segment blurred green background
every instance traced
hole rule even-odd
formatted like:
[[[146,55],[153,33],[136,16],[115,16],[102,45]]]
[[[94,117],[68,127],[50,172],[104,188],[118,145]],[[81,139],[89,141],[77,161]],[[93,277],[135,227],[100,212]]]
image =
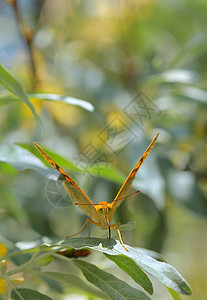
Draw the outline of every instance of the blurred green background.
[[[160,130],[158,141],[137,176],[134,187],[143,191],[139,195],[126,199],[117,211],[113,221],[125,223],[135,220],[137,225],[135,230],[122,232],[126,244],[151,249],[162,253],[170,264],[176,267],[193,288],[193,300],[205,300],[207,295],[206,289],[207,267],[207,222],[207,90],[207,41],[206,37],[207,19],[207,4],[205,0],[130,1],[98,1],[90,0],[80,1],[54,0],[42,1],[38,0],[6,1],[0,0],[0,62],[12,71],[29,93],[46,93],[67,96],[86,100],[94,106],[83,107],[56,101],[31,100],[42,122],[42,129],[37,125],[29,109],[19,101],[5,101],[5,90],[1,88],[0,103],[0,137],[2,143],[18,144],[38,155],[31,142],[35,141],[48,150],[62,167],[66,169],[95,203],[106,200],[112,201],[124,179],[135,164],[155,134]],[[0,202],[1,238],[11,249],[15,242],[35,240],[43,236],[60,239],[79,230],[86,217],[79,208],[73,206],[61,186],[31,167],[21,171],[5,163],[0,163]],[[159,285],[156,290],[155,299],[168,299]],[[106,236],[105,232],[93,227],[92,236]],[[62,198],[59,203],[55,195]]]

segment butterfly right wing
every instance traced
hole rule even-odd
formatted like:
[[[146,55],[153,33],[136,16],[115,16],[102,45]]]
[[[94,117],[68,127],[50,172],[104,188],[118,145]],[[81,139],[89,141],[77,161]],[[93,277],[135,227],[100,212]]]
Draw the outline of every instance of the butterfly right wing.
[[[139,160],[128,176],[127,178],[121,187],[114,200],[112,203],[113,207],[113,212],[118,208],[124,199],[124,198],[127,194],[129,190],[130,189],[137,172],[144,161],[147,157],[149,153],[152,149],[158,137],[159,133],[159,130],[156,135],[153,139],[150,144],[147,148],[144,153]],[[122,200],[119,200],[120,199]]]
[[[33,142],[33,143],[37,149],[46,161],[48,161],[52,166],[54,168],[62,174],[64,178],[64,182],[63,184],[67,192],[71,197],[75,204],[77,201],[77,203],[84,204],[79,206],[82,210],[88,216],[95,222],[99,223],[100,221],[98,214],[96,211],[95,206],[91,200],[71,177],[57,164],[55,162],[37,143]]]

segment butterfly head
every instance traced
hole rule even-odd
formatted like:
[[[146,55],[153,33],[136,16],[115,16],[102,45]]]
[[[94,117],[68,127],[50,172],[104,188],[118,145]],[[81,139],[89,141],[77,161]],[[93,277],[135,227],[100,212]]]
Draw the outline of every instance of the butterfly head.
[[[103,202],[99,202],[96,206],[95,204],[95,208],[97,212],[100,216],[104,215],[105,216],[110,215],[111,211],[112,213],[112,208],[113,208],[112,204],[105,201],[101,201]]]

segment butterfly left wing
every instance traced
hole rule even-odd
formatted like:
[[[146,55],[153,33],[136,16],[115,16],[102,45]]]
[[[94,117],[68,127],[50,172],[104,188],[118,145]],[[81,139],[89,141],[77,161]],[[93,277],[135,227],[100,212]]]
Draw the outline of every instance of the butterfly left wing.
[[[127,194],[130,188],[135,177],[137,172],[144,161],[147,157],[149,153],[152,149],[158,137],[159,133],[159,130],[158,132],[151,142],[147,149],[146,149],[144,153],[139,160],[128,176],[124,183],[121,187],[114,200],[112,203],[113,208],[113,212],[118,208],[124,199],[124,198]],[[119,200],[120,199],[122,200]]]
[[[52,166],[53,167],[62,174],[65,180],[64,181],[64,186],[66,190],[71,197],[74,202],[77,202],[85,205],[80,205],[79,207],[83,210],[86,215],[90,217],[93,221],[99,223],[99,217],[95,208],[95,206],[91,200],[90,199],[78,185],[59,165],[42,149],[39,145],[34,142],[33,143],[37,149],[46,161],[48,161]]]

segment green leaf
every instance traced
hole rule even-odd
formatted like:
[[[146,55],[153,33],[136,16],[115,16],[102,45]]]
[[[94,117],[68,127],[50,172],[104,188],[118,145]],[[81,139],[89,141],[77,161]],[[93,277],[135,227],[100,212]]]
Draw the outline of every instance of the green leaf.
[[[96,166],[86,167],[84,170],[90,174],[93,175],[103,178],[119,183],[123,183],[126,178],[120,171],[111,165],[106,165],[106,163],[97,163],[97,165]]]
[[[88,281],[90,282],[106,293],[112,300],[118,300],[116,299],[122,300],[126,299],[127,300],[131,300],[135,299],[139,300],[149,300],[150,298],[142,292],[137,290],[129,285],[123,281],[117,278],[111,274],[106,272],[87,262],[79,260],[75,260],[77,261],[74,261],[75,265],[79,267]]]
[[[85,100],[78,99],[73,97],[68,97],[70,96],[63,97],[59,95],[55,94],[42,94],[37,93],[39,94],[28,94],[27,97],[29,97],[30,100],[37,100],[56,101],[65,103],[71,105],[78,106],[82,108],[91,112],[95,111],[94,110],[94,106],[89,102]],[[5,104],[12,101],[17,101],[20,99],[17,96],[6,93],[0,95],[0,104]]]
[[[0,63],[0,84],[1,84],[9,91],[16,96],[27,105],[33,114],[37,122],[38,124],[39,122],[39,120],[36,112],[34,106],[33,106],[24,90],[23,86],[3,67]]]
[[[27,150],[17,145],[13,144],[1,143],[0,146],[0,161],[3,162],[7,163],[16,168],[20,170],[23,170],[31,168],[31,169],[46,170],[46,168],[42,162],[37,157]]]
[[[114,246],[117,245],[117,241],[115,239],[101,238],[89,238],[82,237],[78,238],[66,238],[62,243],[61,241],[61,246],[65,246],[70,247],[77,249],[82,249],[80,248],[88,247],[94,250],[95,250],[106,253],[108,253],[103,250],[109,250],[113,251],[109,254],[114,255],[116,255],[116,251],[115,253],[113,253],[114,249]],[[124,250],[125,252],[127,251],[125,250]],[[121,254],[123,253],[118,253]]]
[[[36,265],[39,267],[44,267],[48,265],[52,262],[54,261],[54,257],[48,256],[50,257],[46,257],[36,261]]]
[[[56,272],[52,272],[49,271],[45,272],[38,272],[41,277],[46,277],[54,280],[59,282],[60,283],[65,285],[74,287],[78,289],[79,291],[81,290],[90,294],[92,294],[100,298],[100,297],[105,299],[106,298],[105,294],[96,289],[91,286],[88,285],[82,280],[77,276],[73,274],[64,273]]]
[[[78,168],[74,162],[69,160],[58,154],[48,149],[43,146],[43,149],[47,152],[49,156],[51,156],[54,161],[58,162],[58,163],[61,167],[66,168],[72,171],[79,172],[83,170],[79,168]],[[22,145],[25,147],[32,151],[34,151],[37,156],[40,157],[43,162],[46,163],[47,166],[50,166],[50,168],[47,168],[48,172],[49,174],[51,170],[52,169],[49,163],[45,161],[45,160],[39,153],[33,145],[32,149],[31,147],[28,148],[27,145]],[[45,169],[45,166],[44,167]],[[45,174],[46,176],[46,173]]]
[[[45,295],[34,290],[29,289],[25,289],[21,288],[23,289],[16,289],[12,290],[11,295],[11,299],[14,300],[53,300],[53,299]]]
[[[105,254],[106,257],[116,263],[118,267],[119,267],[132,277],[135,282],[136,282],[145,289],[148,293],[152,295],[153,293],[153,287],[151,282],[147,275],[143,272],[141,268],[130,258],[124,255],[111,255]]]
[[[51,168],[47,168],[42,161],[29,151],[21,146],[13,144],[1,143],[0,146],[0,162],[4,162],[9,164],[19,170],[33,169],[42,175],[48,178],[55,178],[55,175],[58,179],[59,174],[57,171]],[[104,171],[99,172],[99,170],[93,171],[94,174],[100,177],[115,181],[115,182],[122,183],[125,177],[116,169],[112,166],[108,166]],[[71,170],[81,173],[83,169],[77,167],[75,163],[71,161],[67,160],[61,156],[53,152],[46,150],[51,157],[61,165],[65,166]],[[88,171],[91,172],[89,169],[84,169],[84,172]]]
[[[19,101],[19,98],[14,95],[10,93],[6,92],[7,93],[1,93],[0,96],[0,105],[4,105],[9,103],[12,102]]]
[[[76,163],[68,160],[69,159],[66,159],[60,155],[50,150],[46,149],[43,147],[46,152],[56,161],[58,162],[58,164],[65,168],[68,168],[69,170],[83,173],[88,173],[95,176],[106,179],[111,180],[117,183],[123,183],[125,179],[125,176],[117,169],[111,165],[107,165],[103,163],[98,163],[97,165],[93,166],[87,167],[87,165],[82,168],[78,167]]]
[[[74,162],[64,158],[64,157],[50,150],[46,149],[43,147],[46,152],[52,157],[55,162],[56,160],[60,166],[61,164],[61,167],[67,168],[71,171],[77,172],[80,173],[87,172],[92,175],[113,181],[117,183],[123,183],[125,179],[125,175],[124,175],[117,169],[111,165],[99,164],[98,165],[98,169],[96,165],[96,167],[84,167],[84,169],[77,166],[78,165]],[[48,170],[49,175],[51,175],[51,168],[46,169]],[[46,173],[48,172],[44,172],[44,175],[48,177]]]
[[[134,260],[134,262],[144,270],[153,275],[165,285],[170,288],[179,293],[189,295],[192,293],[190,287],[185,280],[174,267],[164,262],[161,262],[156,260],[139,250],[126,245],[128,252],[123,248],[119,241],[112,239],[83,238],[82,238],[67,238],[60,244],[78,249],[88,246],[91,249],[95,250],[111,255],[118,255],[122,254]]]
[[[90,102],[80,99],[79,99],[72,97],[67,96],[65,97],[55,94],[38,93],[36,94],[29,94],[29,97],[33,99],[45,100],[63,102],[72,105],[78,106],[84,109],[92,112],[94,111],[94,107]]]
[[[167,287],[168,290],[174,300],[182,300],[181,296],[176,292],[173,290]]]

